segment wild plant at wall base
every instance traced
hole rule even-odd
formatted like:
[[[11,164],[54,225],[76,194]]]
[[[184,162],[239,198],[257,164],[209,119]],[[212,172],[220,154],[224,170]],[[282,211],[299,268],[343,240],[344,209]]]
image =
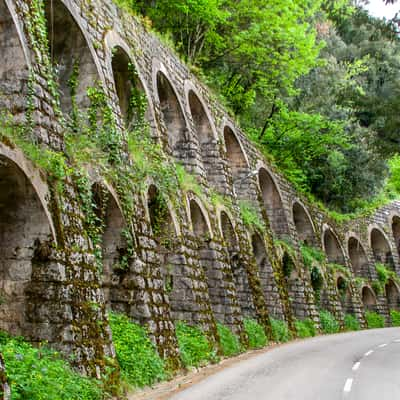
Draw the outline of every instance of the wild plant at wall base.
[[[357,331],[361,329],[360,324],[358,320],[354,315],[350,314],[346,314],[344,318],[344,327],[346,331]]]
[[[331,334],[339,332],[340,326],[338,322],[330,312],[325,310],[321,310],[319,314],[322,332],[327,334]]]
[[[199,328],[190,326],[183,322],[179,321],[176,325],[176,334],[177,338],[182,361],[185,367],[192,367],[190,366],[198,367],[206,364],[210,361],[217,361],[216,351],[210,343],[203,331]]]
[[[284,321],[271,318],[271,320],[270,318],[271,324],[274,341],[278,343],[283,343],[287,342],[292,339],[292,336],[288,328],[288,324]]]
[[[267,344],[268,341],[263,327],[256,321],[252,319],[244,319],[244,325],[245,331],[248,337],[249,345],[249,349],[255,349],[263,347]]]
[[[122,314],[110,313],[109,316],[110,325],[117,357],[121,370],[121,374],[124,381],[135,387],[141,387],[152,384],[164,379],[166,375],[164,363],[158,354],[153,344],[148,337],[146,330],[137,324],[130,321],[129,318]]]
[[[367,325],[369,329],[382,328],[385,326],[385,321],[384,317],[375,312],[370,311],[366,311],[365,313],[365,317],[367,322]]]
[[[217,323],[217,329],[220,340],[220,344],[222,351],[223,355],[227,357],[232,356],[238,354],[242,351],[242,348],[238,337],[234,334],[232,332],[228,327],[222,324]]]

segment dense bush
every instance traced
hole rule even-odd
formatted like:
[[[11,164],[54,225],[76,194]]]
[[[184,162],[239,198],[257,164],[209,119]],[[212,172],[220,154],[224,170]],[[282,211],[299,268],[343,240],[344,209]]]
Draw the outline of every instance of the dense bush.
[[[316,335],[316,330],[313,322],[309,319],[304,319],[306,320],[297,320],[296,319],[295,324],[297,335],[300,338],[312,337]]]
[[[196,367],[207,364],[208,361],[216,361],[216,352],[211,345],[206,336],[199,328],[189,326],[183,322],[178,322],[176,325],[176,333],[182,361],[185,367],[194,366]]]
[[[1,332],[0,337],[0,351],[3,355],[12,392],[12,400],[42,400],[46,399],[57,400],[99,400],[103,398],[102,390],[100,388],[97,381],[87,378],[81,376],[72,370],[68,363],[59,356],[59,354],[44,347],[38,348],[33,347],[21,338],[13,338]]]
[[[379,328],[383,328],[385,324],[385,320],[384,317],[375,312],[367,311],[366,310],[365,316],[367,323],[367,325],[369,329]]]
[[[279,342],[281,343],[288,342],[292,338],[286,322],[285,321],[273,319],[271,317],[271,324],[273,337],[275,342]]]
[[[253,319],[245,319],[244,322],[245,331],[248,337],[249,343],[249,348],[254,349],[264,347],[267,343],[267,338],[263,327]]]
[[[360,324],[358,320],[354,315],[350,314],[346,314],[344,318],[344,326],[346,331],[356,331],[360,330]]]
[[[392,309],[390,310],[390,314],[392,325],[393,326],[400,326],[400,312],[396,310]]]
[[[223,355],[229,357],[237,354],[241,352],[241,345],[239,340],[237,336],[231,332],[229,328],[219,323],[218,322],[217,327],[221,347]]]
[[[126,316],[119,314],[111,313],[109,316],[113,339],[114,344],[118,361],[121,368],[121,373],[123,380],[136,387],[141,387],[152,384],[165,378],[165,373],[164,364],[157,352],[153,344],[148,337],[145,330],[137,324],[131,322]]]
[[[325,310],[321,310],[319,314],[320,318],[321,328],[323,333],[330,334],[339,332],[340,327],[338,322],[330,312]]]

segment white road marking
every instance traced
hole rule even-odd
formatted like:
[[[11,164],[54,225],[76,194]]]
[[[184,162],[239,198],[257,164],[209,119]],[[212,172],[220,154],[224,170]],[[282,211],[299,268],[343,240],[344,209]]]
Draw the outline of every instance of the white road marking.
[[[352,370],[355,371],[357,371],[360,365],[360,362],[356,362],[353,366]]]
[[[367,357],[375,351],[371,350],[367,352],[363,355],[366,357]]]
[[[343,391],[347,393],[351,391],[353,380],[352,378],[348,378],[345,383]]]
[[[387,343],[384,343],[380,345],[379,344],[378,348],[382,348],[387,346]]]
[[[400,339],[396,339],[395,341],[394,339],[394,342],[399,343],[400,341]]]

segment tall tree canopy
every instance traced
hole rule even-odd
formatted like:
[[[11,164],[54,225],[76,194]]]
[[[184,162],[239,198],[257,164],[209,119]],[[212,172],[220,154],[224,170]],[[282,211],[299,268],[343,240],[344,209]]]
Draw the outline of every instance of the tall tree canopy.
[[[132,2],[130,6],[151,20],[157,30],[172,37],[177,50],[208,84],[216,90],[249,135],[275,162],[299,189],[314,196],[333,208],[344,211],[351,211],[362,206],[381,191],[389,176],[388,170],[397,171],[400,136],[400,45],[397,20],[385,21],[371,17],[362,7],[363,0],[155,0],[148,1],[119,0]],[[389,185],[393,194],[397,184],[393,183],[394,171]],[[392,0],[381,0],[384,5]]]

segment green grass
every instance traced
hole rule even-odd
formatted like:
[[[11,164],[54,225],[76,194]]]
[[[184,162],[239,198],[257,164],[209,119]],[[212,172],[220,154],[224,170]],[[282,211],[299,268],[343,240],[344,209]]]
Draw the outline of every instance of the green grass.
[[[141,387],[155,383],[165,378],[166,376],[164,363],[159,356],[153,344],[148,337],[145,329],[137,324],[132,322],[125,316],[121,314],[110,313],[109,318],[117,357],[121,370],[122,379],[134,387]]]
[[[239,339],[236,335],[232,333],[230,329],[224,325],[218,323],[217,326],[218,333],[220,340],[220,344],[222,351],[223,355],[227,357],[239,354],[242,350],[242,348]]]
[[[249,345],[249,349],[255,349],[264,347],[268,341],[263,327],[256,321],[252,319],[244,319],[244,325],[245,331],[248,337]]]
[[[287,342],[292,339],[292,337],[290,331],[289,331],[287,323],[284,321],[271,318],[270,320],[271,322],[272,331],[273,337],[275,342],[279,343],[283,343]]]
[[[344,327],[346,331],[356,331],[360,330],[360,324],[358,320],[354,315],[350,314],[346,314],[344,318]]]
[[[205,334],[199,328],[190,326],[183,322],[178,322],[176,325],[176,333],[182,361],[185,367],[198,367],[206,364],[210,361],[214,362],[217,361],[216,352],[215,350],[208,340]]]
[[[367,311],[366,310],[365,316],[367,323],[368,329],[383,328],[385,324],[385,320],[384,317],[375,312]]]
[[[330,312],[325,310],[321,310],[319,314],[320,318],[321,328],[323,333],[328,334],[338,333],[340,328],[340,326],[338,322]]]
[[[397,327],[400,326],[400,312],[396,310],[392,309],[390,310],[390,314],[392,325],[393,326]]]
[[[44,400],[48,399],[55,400],[98,400],[103,399],[104,394],[101,389],[98,382],[92,379],[86,378],[73,371],[67,362],[56,352],[44,347],[36,348],[26,342],[21,338],[13,338],[2,332],[0,334],[0,349],[5,361],[7,376],[11,385],[12,396],[12,400]]]
[[[316,335],[316,330],[313,322],[309,319],[305,319],[303,320],[297,320],[296,319],[295,324],[297,335],[299,338],[303,338],[312,337]]]

